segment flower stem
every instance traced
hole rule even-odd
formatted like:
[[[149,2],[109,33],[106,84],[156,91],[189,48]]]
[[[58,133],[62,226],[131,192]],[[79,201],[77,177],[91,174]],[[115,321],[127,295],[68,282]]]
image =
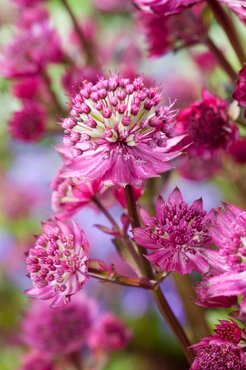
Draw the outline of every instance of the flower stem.
[[[67,114],[66,113],[64,110],[57,97],[56,94],[53,89],[52,86],[51,80],[49,75],[45,69],[43,69],[42,72],[42,77],[45,84],[51,97],[57,111],[58,112],[63,115]]]
[[[103,213],[115,230],[119,232],[121,231],[120,228],[113,217],[104,206],[99,199],[95,196],[93,196],[92,200],[99,210]]]
[[[158,285],[156,288],[151,291],[151,295],[152,295],[164,320],[168,323],[181,347],[187,360],[191,364],[194,358],[192,352],[189,351],[190,343],[181,325],[175,316],[170,307],[162,291]],[[125,188],[125,192],[129,217],[131,221],[133,227],[140,227],[140,222],[133,194],[133,190],[131,185],[127,185]],[[147,260],[143,257],[142,250],[138,246],[138,256],[141,261],[141,266],[143,263],[143,268],[141,269],[143,276],[149,279],[154,279],[154,274],[152,270],[151,266]]]
[[[218,62],[222,68],[230,78],[231,79],[234,84],[238,78],[237,74],[234,70],[231,65],[227,60],[224,55],[221,51],[216,45],[212,39],[208,36],[207,36],[204,42],[206,42],[205,43],[216,58]]]
[[[238,33],[234,24],[231,18],[227,12],[225,10],[222,5],[215,0],[207,0],[208,3],[213,12],[215,17],[220,25],[221,25],[229,40],[239,60],[242,65],[246,62],[246,54],[242,46],[242,43],[238,35]]]
[[[86,55],[86,60],[87,64],[96,64],[95,59],[94,52],[93,54],[92,46],[88,41],[75,16],[67,0],[61,0],[71,19],[75,30],[80,41],[83,51]]]

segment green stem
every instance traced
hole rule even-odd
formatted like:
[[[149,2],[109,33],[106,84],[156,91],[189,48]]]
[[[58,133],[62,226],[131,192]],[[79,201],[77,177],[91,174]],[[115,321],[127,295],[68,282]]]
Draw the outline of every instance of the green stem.
[[[151,291],[153,297],[164,320],[168,323],[181,347],[186,358],[190,365],[194,359],[192,352],[188,349],[191,345],[182,327],[172,311],[162,291],[158,285],[156,288]],[[125,188],[125,192],[127,204],[128,213],[133,227],[137,227],[141,226],[133,194],[133,189],[131,185],[127,185]],[[138,246],[138,256],[141,261],[141,266],[143,266],[141,269],[143,276],[144,276],[152,280],[154,275],[151,266],[147,260],[143,257],[142,250]]]
[[[57,96],[52,87],[52,83],[49,75],[45,69],[43,69],[42,72],[42,77],[45,84],[55,106],[55,108],[57,112],[58,115],[58,113],[66,116],[67,112],[65,112],[57,97]]]
[[[95,196],[92,199],[92,200],[99,210],[103,213],[115,230],[116,231],[120,233],[121,233],[120,227],[118,225],[113,217],[104,206],[99,199]]]
[[[227,75],[228,75],[233,83],[234,83],[237,81],[238,77],[237,73],[234,70],[221,51],[216,45],[212,39],[211,39],[208,35],[204,41],[204,43],[205,43],[216,58],[218,62]]]
[[[71,19],[74,26],[74,28],[81,43],[83,51],[86,55],[86,60],[87,64],[97,64],[95,60],[95,56],[93,52],[93,49],[91,43],[89,43],[80,26],[67,0],[61,0]]]
[[[231,18],[220,3],[215,0],[207,0],[208,3],[213,12],[215,17],[220,25],[221,25],[229,40],[239,60],[242,65],[246,62],[246,56],[244,48],[241,46],[243,45],[239,37],[238,33],[234,24]]]

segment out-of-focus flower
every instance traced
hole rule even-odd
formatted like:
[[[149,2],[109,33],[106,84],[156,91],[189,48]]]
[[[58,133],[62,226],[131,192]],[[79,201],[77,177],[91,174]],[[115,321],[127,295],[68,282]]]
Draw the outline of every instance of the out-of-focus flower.
[[[59,149],[69,160],[62,176],[69,177],[79,177],[86,181],[90,181],[101,176],[103,182],[114,184],[141,186],[144,179],[156,176],[160,173],[169,170],[172,166],[169,161],[181,154],[181,150],[174,147],[183,139],[183,135],[170,138],[170,133],[174,124],[174,112],[171,105],[157,108],[160,98],[159,89],[155,87],[149,88],[145,87],[141,78],[136,78],[132,81],[113,75],[108,80],[100,79],[96,85],[84,82],[82,89],[73,99],[73,106],[70,113],[72,117],[64,119],[62,126],[66,131],[64,138],[64,146]]]
[[[17,80],[17,82],[13,85],[12,90],[12,94],[18,98],[20,99],[27,100],[32,100],[38,98],[42,93],[42,98],[43,100],[45,94],[47,94],[46,90],[45,92],[45,87],[43,83],[41,78],[37,76],[31,76],[29,77],[28,77]]]
[[[88,243],[83,232],[75,222],[66,223],[54,220],[42,224],[43,234],[37,237],[35,246],[29,250],[26,260],[27,268],[33,283],[34,287],[25,291],[30,297],[45,300],[50,300],[52,307],[62,306],[70,301],[72,295],[81,290],[87,280],[88,260]]]
[[[190,180],[199,181],[203,181],[210,178],[214,175],[220,170],[221,166],[221,159],[219,155],[215,156],[211,158],[203,158],[199,156],[193,156],[188,153],[180,158],[177,163],[177,168],[182,177],[186,178]]]
[[[203,72],[206,72],[210,73],[211,72],[215,69],[218,64],[216,59],[212,53],[208,50],[206,51],[200,52],[196,52],[192,53],[192,57],[195,62],[200,68]]]
[[[20,369],[21,370],[55,370],[51,361],[45,357],[45,355],[38,352],[32,352],[25,355],[22,361],[22,365]]]
[[[24,141],[35,141],[41,138],[45,131],[45,112],[43,108],[37,103],[30,101],[26,101],[20,111],[14,112],[9,122],[9,130],[12,137],[19,140]]]
[[[62,82],[63,86],[68,93],[68,94],[73,95],[76,93],[78,93],[81,87],[81,81],[86,80],[95,84],[98,79],[98,75],[100,75],[100,73],[99,69],[92,66],[86,66],[82,68],[76,67],[71,67],[67,69],[62,77]]]
[[[96,303],[85,296],[81,296],[74,300],[68,305],[55,309],[51,309],[47,304],[47,302],[38,301],[34,301],[30,307],[23,321],[23,340],[26,344],[51,358],[57,355],[61,355],[71,353],[80,350],[87,340],[94,320],[96,308]]]
[[[224,262],[221,266],[222,271],[209,278],[207,282],[207,296],[209,299],[219,296],[231,297],[236,296],[246,296],[246,264],[245,260],[246,250],[246,212],[236,206],[228,204],[224,204],[224,209],[214,210],[215,215],[213,223],[210,226],[210,231],[209,231],[214,243],[219,249],[219,255],[224,258]]]
[[[195,359],[191,367],[191,370],[238,370],[242,370],[246,369],[246,357],[242,347],[238,344],[242,338],[242,331],[236,323],[237,322],[223,320],[220,324],[216,326],[215,334],[208,337],[204,338],[198,343],[191,347],[195,353]]]
[[[133,229],[134,238],[142,247],[154,250],[154,252],[146,256],[151,263],[157,265],[164,271],[170,272],[174,271],[185,274],[195,271],[203,273],[207,272],[209,268],[209,260],[217,252],[203,248],[213,243],[208,232],[208,227],[212,221],[210,215],[203,210],[202,199],[199,199],[193,202],[190,207],[183,200],[182,195],[179,189],[175,188],[169,196],[168,202],[165,202],[160,196],[156,204],[156,217],[152,217],[143,209],[140,211],[141,217],[145,226]]]
[[[145,36],[148,47],[149,55],[156,57],[163,55],[171,50],[177,50],[184,47],[194,45],[200,42],[202,37],[204,34],[204,28],[200,19],[200,12],[192,12],[192,10],[187,10],[179,14],[173,15],[161,15],[144,12],[137,13],[139,24]]]
[[[120,0],[122,1],[116,0],[103,0],[105,1],[97,0],[92,0],[93,5],[98,11],[106,13],[119,13],[126,12],[127,8],[127,4],[128,6],[130,4],[130,0]]]
[[[192,156],[200,156],[206,159],[210,158],[220,150],[226,150],[236,139],[238,135],[238,127],[230,122],[228,114],[226,113],[227,105],[225,101],[217,97],[212,95],[205,89],[202,94],[202,100],[194,103],[189,107],[180,112],[177,117],[177,121],[178,133],[182,134],[186,133],[190,139],[191,143],[188,149],[188,153]]]
[[[44,1],[45,0],[11,0],[12,2],[21,7],[31,7],[35,6],[40,3]]]
[[[200,0],[134,0],[134,4],[142,10],[149,12],[158,14],[163,15],[168,15],[177,13],[182,11],[188,7],[198,3],[202,1]]]
[[[88,339],[88,344],[90,348],[94,351],[104,351],[109,352],[122,349],[126,347],[131,337],[131,332],[126,327],[123,322],[116,317],[110,313],[107,313],[100,317],[94,327]]]
[[[39,9],[39,8],[32,9],[27,8],[23,13],[22,19],[20,17],[18,28],[12,42],[9,44],[5,45],[4,49],[1,54],[0,63],[0,72],[5,78],[24,77],[40,73],[47,64],[60,62],[63,56],[59,37],[55,30],[50,25],[48,12]]]
[[[60,176],[61,172],[59,171],[52,184],[53,193],[52,196],[52,208],[56,215],[60,219],[66,219],[72,216],[76,213],[82,208],[89,205],[92,201],[94,196],[100,196],[106,190],[100,179],[96,179],[90,182],[85,183],[81,183],[80,179],[66,178],[65,179]]]
[[[245,109],[245,116],[246,114],[246,67],[245,65],[241,71],[240,70],[239,77],[239,81],[238,81],[236,90],[233,95],[234,99],[235,99],[238,101],[239,105]]]
[[[246,162],[246,137],[241,137],[235,142],[231,145],[229,149],[229,153],[236,162],[240,164],[245,164]]]

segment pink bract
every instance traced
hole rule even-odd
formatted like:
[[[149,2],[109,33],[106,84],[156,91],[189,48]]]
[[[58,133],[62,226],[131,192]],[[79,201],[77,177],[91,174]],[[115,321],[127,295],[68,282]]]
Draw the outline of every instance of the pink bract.
[[[210,336],[202,339],[200,342],[191,347],[195,354],[195,359],[191,367],[191,370],[239,370],[246,370],[246,357],[242,348],[239,344],[242,337],[242,331],[235,322],[223,320],[215,329],[216,334]]]
[[[126,327],[122,321],[110,313],[106,313],[101,317],[99,317],[97,322],[94,327],[88,339],[88,344],[90,348],[94,351],[100,351],[98,350],[109,352],[122,349],[126,347],[131,337],[131,332]]]
[[[216,256],[216,252],[205,248],[204,247],[212,244],[211,238],[208,233],[208,227],[212,221],[210,215],[203,210],[202,199],[198,199],[189,206],[183,200],[182,195],[179,189],[175,188],[169,197],[168,202],[165,202],[160,196],[156,204],[156,217],[151,217],[143,208],[140,212],[142,220],[145,226],[133,229],[134,240],[143,247],[155,251],[145,257],[153,264],[159,266],[161,270],[169,272],[174,271],[185,274],[195,271],[203,273],[207,272],[209,268],[210,258],[214,259]]]
[[[9,131],[12,137],[18,140],[29,142],[35,141],[41,138],[45,131],[45,120],[46,116],[43,107],[37,103],[30,101],[26,101],[23,106],[21,110],[14,112],[9,122]]]
[[[88,278],[87,274],[88,268],[88,249],[89,245],[83,232],[74,221],[66,222],[62,222],[57,220],[51,221],[42,224],[43,234],[37,237],[36,245],[29,250],[26,260],[27,268],[34,286],[33,288],[27,290],[26,293],[31,297],[50,301],[52,307],[57,307],[62,306],[70,301],[72,295],[81,290]]]
[[[171,106],[157,107],[161,99],[159,88],[155,87],[148,88],[144,86],[142,78],[136,78],[132,81],[128,79],[121,79],[116,74],[107,79],[100,79],[96,85],[85,81],[80,91],[73,99],[73,106],[70,113],[71,117],[64,120],[62,125],[66,132],[64,139],[64,146],[59,149],[68,159],[63,175],[65,177],[80,177],[84,181],[90,181],[100,177],[104,183],[113,184],[141,186],[145,178],[155,177],[173,167],[169,162],[181,154],[181,150],[175,148],[184,136],[171,137],[170,133],[174,124],[174,113]]]
[[[55,309],[51,309],[47,303],[43,301],[34,301],[26,314],[22,325],[23,331],[22,338],[25,343],[26,344],[51,358],[57,355],[68,354],[80,350],[86,341],[94,321],[96,308],[96,303],[87,297],[82,295],[81,297],[76,298],[68,305]]]

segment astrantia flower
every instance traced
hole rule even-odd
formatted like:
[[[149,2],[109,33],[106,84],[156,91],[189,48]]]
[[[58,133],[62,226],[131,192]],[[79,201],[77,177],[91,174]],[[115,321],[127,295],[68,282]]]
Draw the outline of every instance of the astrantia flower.
[[[94,327],[88,339],[88,344],[91,349],[95,351],[99,350],[108,352],[116,350],[120,350],[126,347],[130,339],[131,335],[130,331],[126,327],[123,322],[113,315],[108,313],[100,317]]]
[[[246,66],[244,66],[239,75],[239,79],[236,90],[233,95],[234,99],[235,99],[238,101],[239,105],[245,109],[245,116],[246,114]]]
[[[235,124],[230,123],[229,117],[226,112],[227,106],[225,101],[215,96],[211,95],[208,91],[204,90],[202,94],[202,100],[194,103],[189,107],[180,112],[177,118],[178,133],[187,133],[191,141],[191,145],[189,146],[188,151],[191,155],[198,155],[205,158],[210,158],[220,150],[225,150],[234,142],[238,135],[238,130]]]
[[[203,273],[209,270],[209,263],[208,259],[212,256],[214,251],[202,248],[211,244],[211,239],[208,233],[208,227],[211,221],[210,216],[206,214],[202,207],[202,199],[198,199],[189,206],[183,200],[182,195],[179,189],[176,187],[169,197],[168,202],[166,202],[160,197],[157,202],[156,207],[156,217],[149,216],[146,211],[141,210],[141,217],[145,227],[133,228],[134,240],[142,246],[155,251],[145,257],[151,262],[157,265],[164,271],[170,272],[174,271],[186,274],[192,271],[197,271]]]
[[[70,113],[71,117],[64,120],[62,125],[66,132],[64,139],[64,146],[60,150],[66,157],[72,159],[67,165],[63,175],[67,177],[81,177],[85,182],[101,177],[103,182],[111,184],[117,183],[123,185],[128,184],[140,186],[145,178],[154,177],[163,172],[169,170],[173,166],[168,162],[180,154],[180,150],[175,150],[175,145],[181,141],[183,136],[170,138],[170,131],[173,125],[173,116],[172,105],[157,108],[160,98],[159,89],[155,87],[151,88],[145,87],[141,78],[136,78],[132,81],[128,79],[121,79],[115,75],[106,80],[100,79],[98,83],[94,85],[85,81],[80,91],[73,99],[73,107]]]
[[[223,270],[207,280],[207,295],[210,299],[222,295],[227,297],[236,296],[241,296],[246,297],[246,263],[245,259],[246,253],[246,212],[235,206],[228,204],[224,204],[224,208],[215,212],[215,219],[213,223],[210,227],[210,234],[214,243],[218,246],[220,255],[224,258]]]
[[[88,299],[88,297],[83,296],[75,299],[68,305],[61,307],[58,309],[51,309],[47,303],[48,302],[34,301],[30,307],[23,321],[23,332],[22,336],[23,340],[26,344],[50,357],[51,358],[57,355],[61,355],[71,353],[80,350],[86,341],[94,319],[96,306],[94,301]]]
[[[177,13],[183,10],[188,7],[198,3],[202,1],[200,0],[134,0],[134,4],[139,8],[144,11],[151,12],[161,15],[168,15]]]
[[[242,337],[242,331],[235,322],[233,322],[223,320],[215,329],[216,334],[206,338],[204,338],[198,343],[191,347],[195,353],[195,359],[191,367],[191,370],[246,370],[246,357],[242,348],[239,344]]]
[[[36,103],[29,101],[25,102],[21,110],[14,112],[9,122],[9,130],[12,137],[19,140],[26,141],[35,141],[41,138],[45,131],[45,113],[43,107]]]
[[[33,352],[26,354],[22,361],[22,365],[20,369],[21,370],[55,370],[55,369],[51,361],[48,359],[42,354],[38,352]]]
[[[246,137],[240,137],[236,142],[232,144],[229,150],[229,153],[232,157],[234,161],[240,164],[245,164],[246,162]]]
[[[72,216],[82,208],[92,202],[93,197],[96,195],[100,195],[106,190],[102,183],[100,179],[96,179],[90,182],[84,183],[75,178],[62,178],[59,171],[57,175],[52,184],[53,193],[52,194],[52,208],[56,214],[59,219],[66,219]]]
[[[70,301],[70,297],[79,291],[83,286],[87,280],[88,260],[88,243],[83,232],[75,222],[67,223],[56,221],[53,221],[42,224],[43,232],[37,239],[35,246],[29,250],[26,260],[27,265],[27,269],[33,282],[34,287],[25,291],[31,298],[37,298],[45,300],[51,300],[51,307],[61,306]]]

